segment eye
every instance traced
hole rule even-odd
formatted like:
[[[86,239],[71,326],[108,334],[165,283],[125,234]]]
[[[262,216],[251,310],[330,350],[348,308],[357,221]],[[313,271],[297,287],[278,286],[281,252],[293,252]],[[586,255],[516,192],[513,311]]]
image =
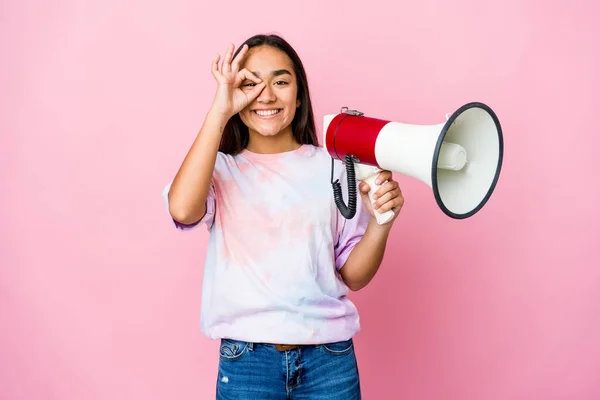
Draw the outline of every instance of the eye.
[[[285,85],[288,83],[285,81],[277,81],[276,84],[279,85]]]
[[[248,82],[242,85],[245,87],[248,87],[255,86],[255,83],[253,82]]]

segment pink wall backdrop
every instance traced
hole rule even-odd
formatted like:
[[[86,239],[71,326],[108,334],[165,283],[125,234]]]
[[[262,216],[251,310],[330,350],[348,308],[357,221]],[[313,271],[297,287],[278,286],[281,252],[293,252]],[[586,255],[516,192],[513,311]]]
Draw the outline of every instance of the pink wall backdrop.
[[[600,9],[594,1],[553,2],[528,0],[482,1],[458,0],[281,3],[180,1],[165,2],[61,0],[32,2],[4,1],[0,6],[0,180],[0,398],[8,400],[214,399],[218,344],[199,335],[200,285],[208,234],[202,230],[184,234],[170,227],[160,193],[173,176],[201,124],[215,89],[209,63],[215,54],[257,32],[279,32],[295,46],[306,64],[320,128],[323,115],[346,105],[376,117],[421,124],[435,124],[466,101],[484,101],[496,111],[504,128],[506,150],[504,168],[495,195],[476,218],[454,221],[439,212],[428,186],[400,175],[407,206],[394,227],[382,269],[368,289],[351,295],[361,311],[363,329],[356,339],[365,399],[532,400],[600,399],[600,194],[598,172],[599,28],[594,25]]]

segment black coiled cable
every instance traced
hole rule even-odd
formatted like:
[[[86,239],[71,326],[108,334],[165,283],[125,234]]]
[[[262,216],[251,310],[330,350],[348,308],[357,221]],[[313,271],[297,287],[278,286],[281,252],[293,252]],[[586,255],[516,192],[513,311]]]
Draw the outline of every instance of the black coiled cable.
[[[334,180],[334,160],[332,156],[331,175],[331,183],[333,187],[334,197],[335,204],[346,219],[351,219],[355,216],[357,203],[356,182],[354,164],[354,158],[349,155],[345,155],[345,165],[347,174],[348,190],[348,204],[347,207],[343,199],[341,185],[338,179]]]

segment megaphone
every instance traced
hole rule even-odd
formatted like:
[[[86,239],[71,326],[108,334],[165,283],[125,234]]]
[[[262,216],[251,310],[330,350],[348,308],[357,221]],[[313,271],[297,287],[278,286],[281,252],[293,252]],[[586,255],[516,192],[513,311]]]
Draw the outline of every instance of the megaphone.
[[[332,158],[344,161],[348,174],[348,206],[343,199],[339,182],[332,180],[335,202],[342,215],[348,219],[353,218],[356,210],[356,179],[367,182],[370,186],[369,197],[373,205],[373,193],[381,186],[374,183],[379,171],[386,170],[410,176],[427,184],[432,190],[438,207],[448,216],[455,219],[463,219],[473,216],[486,204],[495,189],[501,170],[504,150],[502,130],[497,116],[489,106],[479,102],[472,102],[463,105],[451,114],[446,114],[446,121],[433,125],[418,125],[384,120],[366,116],[361,112],[343,107],[339,113],[324,115],[323,144]],[[388,223],[393,217],[393,210],[382,213],[374,212],[379,224]]]

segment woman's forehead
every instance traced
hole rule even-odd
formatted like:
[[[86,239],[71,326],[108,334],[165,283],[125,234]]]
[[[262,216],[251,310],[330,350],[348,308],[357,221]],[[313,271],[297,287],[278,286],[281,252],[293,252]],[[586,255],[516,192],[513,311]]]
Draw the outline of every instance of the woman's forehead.
[[[269,46],[261,46],[250,49],[242,62],[242,67],[261,75],[270,74],[277,72],[281,75],[281,71],[287,71],[293,75],[293,63],[286,53],[282,51]]]

